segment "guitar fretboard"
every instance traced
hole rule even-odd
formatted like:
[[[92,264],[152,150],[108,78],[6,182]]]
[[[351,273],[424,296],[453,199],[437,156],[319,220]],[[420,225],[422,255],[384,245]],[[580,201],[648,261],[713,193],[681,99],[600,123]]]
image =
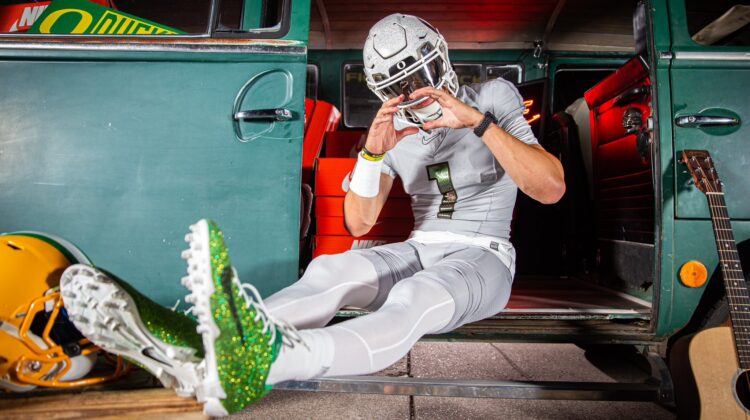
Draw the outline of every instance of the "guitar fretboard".
[[[745,281],[741,264],[725,203],[723,192],[706,192],[707,195],[711,216],[727,297],[740,367],[744,369],[750,369],[750,298]]]

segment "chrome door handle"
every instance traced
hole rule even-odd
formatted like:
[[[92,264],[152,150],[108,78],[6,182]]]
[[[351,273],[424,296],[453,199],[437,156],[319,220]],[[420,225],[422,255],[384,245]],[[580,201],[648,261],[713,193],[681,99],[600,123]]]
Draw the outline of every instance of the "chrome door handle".
[[[680,127],[687,128],[696,128],[716,126],[734,126],[739,125],[739,119],[731,117],[703,116],[701,115],[691,115],[687,116],[677,117],[675,120],[675,124]]]
[[[239,111],[234,114],[234,119],[239,121],[242,120],[250,120],[257,121],[261,120],[282,121],[291,121],[294,117],[293,111],[283,108],[279,108],[275,109],[267,109],[244,111]]]

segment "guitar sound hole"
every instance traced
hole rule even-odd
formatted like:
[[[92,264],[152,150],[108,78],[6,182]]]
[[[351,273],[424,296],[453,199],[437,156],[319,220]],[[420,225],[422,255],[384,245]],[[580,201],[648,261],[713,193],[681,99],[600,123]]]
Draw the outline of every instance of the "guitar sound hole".
[[[750,371],[747,370],[739,372],[735,377],[735,382],[734,386],[735,390],[735,396],[740,405],[743,407],[746,412],[750,412]]]

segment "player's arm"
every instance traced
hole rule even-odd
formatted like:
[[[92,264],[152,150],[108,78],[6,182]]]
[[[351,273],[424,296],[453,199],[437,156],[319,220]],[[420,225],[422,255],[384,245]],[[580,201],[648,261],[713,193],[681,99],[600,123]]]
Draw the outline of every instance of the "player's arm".
[[[500,164],[516,183],[523,192],[532,198],[544,204],[553,204],[560,200],[565,191],[564,173],[561,162],[537,144],[531,145],[524,143],[495,124],[491,124],[481,138],[493,154]],[[484,115],[480,114],[480,118],[474,127],[482,121]]]
[[[357,237],[367,234],[377,221],[378,216],[386,201],[393,184],[394,178],[381,172],[379,182],[379,190],[377,195],[372,198],[361,197],[355,193],[350,189],[345,196],[344,205],[344,210],[345,226],[351,235]]]
[[[385,101],[378,111],[368,132],[367,140],[363,150],[360,154],[350,182],[350,188],[345,197],[344,204],[344,219],[347,230],[355,237],[365,235],[374,226],[391,189],[394,178],[382,173],[383,161],[386,153],[394,148],[400,140],[407,136],[418,132],[417,128],[411,127],[400,130],[396,130],[393,124],[393,116],[398,110],[397,105],[404,100],[404,95]]]
[[[495,124],[491,124],[482,137],[483,141],[506,172],[524,193],[541,203],[548,204],[557,203],[565,192],[564,172],[560,161],[547,152],[538,144],[530,145],[521,141]],[[419,89],[412,94],[411,98],[415,99],[424,96],[429,96],[438,101],[443,110],[443,116],[436,120],[424,124],[424,128],[428,130],[440,127],[463,128],[476,128],[485,116],[476,109],[466,104],[444,91],[428,87]]]

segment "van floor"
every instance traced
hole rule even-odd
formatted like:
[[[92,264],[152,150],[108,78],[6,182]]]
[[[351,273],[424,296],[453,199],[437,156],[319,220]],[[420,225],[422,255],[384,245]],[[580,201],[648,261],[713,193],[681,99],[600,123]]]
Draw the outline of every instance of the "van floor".
[[[528,276],[517,276],[514,281],[510,300],[506,309],[489,319],[517,318],[532,319],[538,318],[573,319],[649,319],[651,314],[651,303],[636,297],[572,277]],[[338,313],[338,317],[346,318],[365,314],[367,312],[351,307],[346,307]]]
[[[651,311],[651,303],[627,294],[600,286],[571,277],[549,277],[519,276],[514,281],[510,300],[506,309],[496,317],[504,317],[515,314],[534,314],[584,315],[592,316],[599,315],[620,318],[634,318],[649,319]]]

